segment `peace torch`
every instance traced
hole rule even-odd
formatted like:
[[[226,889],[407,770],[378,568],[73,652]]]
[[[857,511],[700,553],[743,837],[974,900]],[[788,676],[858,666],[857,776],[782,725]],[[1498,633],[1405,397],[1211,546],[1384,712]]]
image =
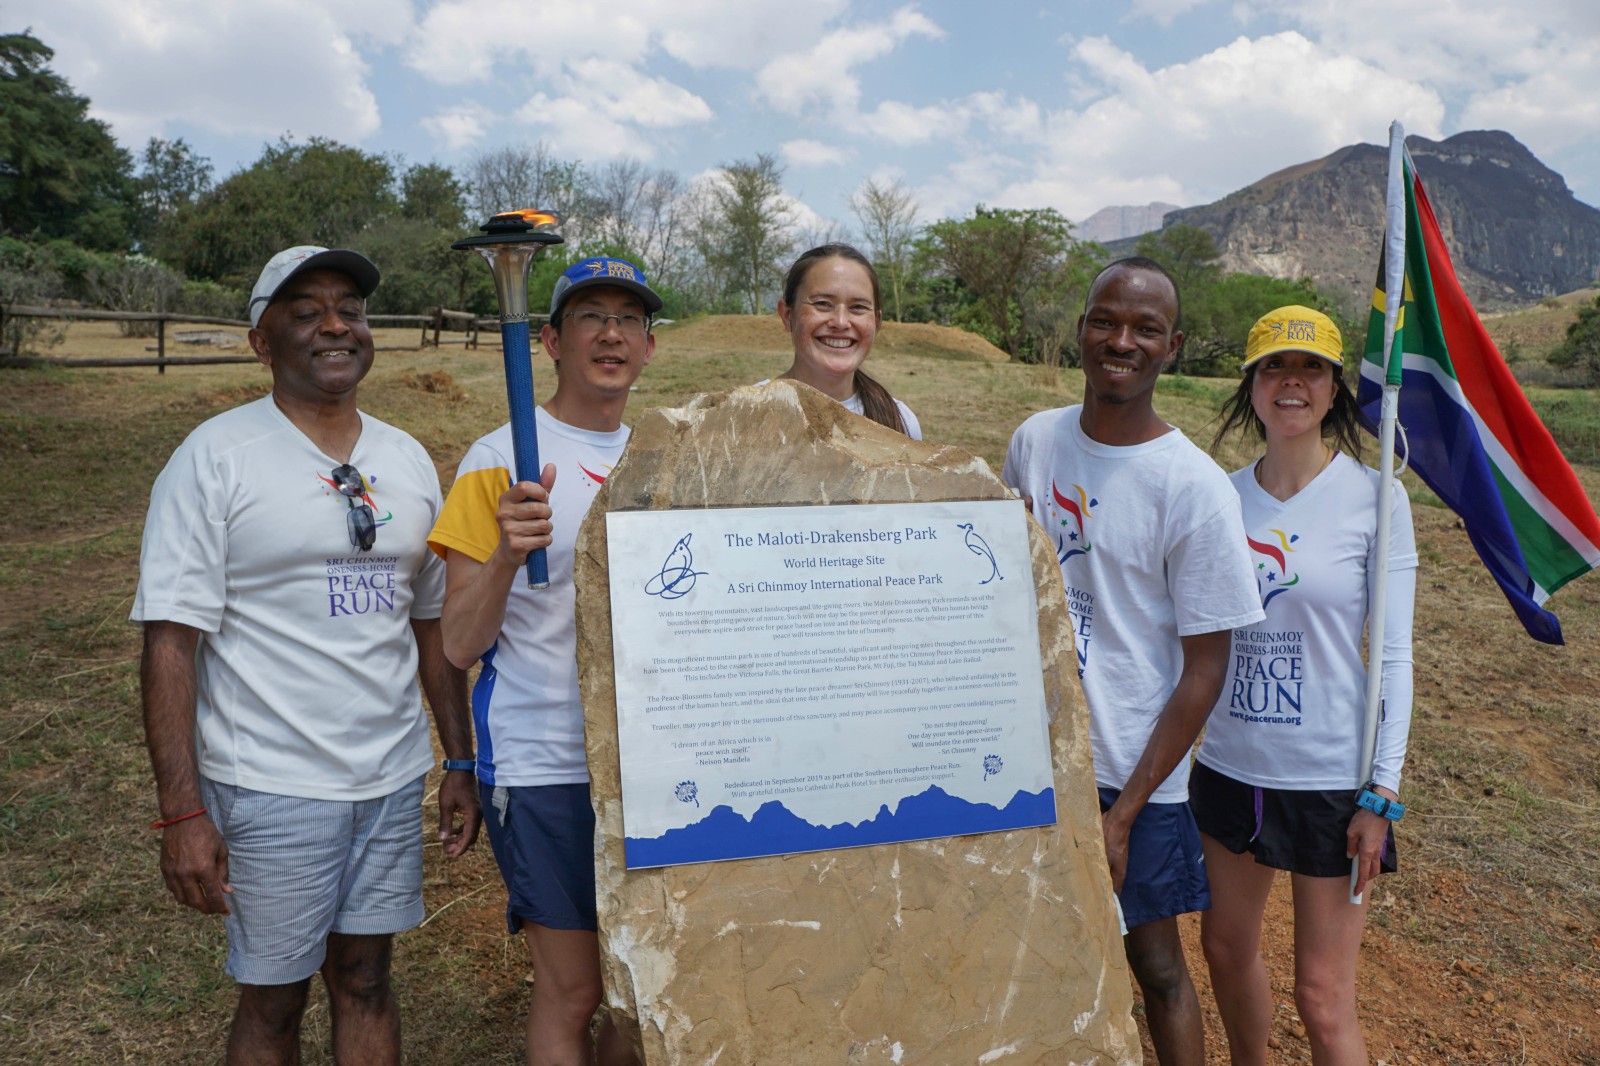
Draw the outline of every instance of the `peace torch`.
[[[541,470],[537,440],[528,307],[528,284],[532,261],[548,245],[562,243],[564,239],[552,229],[559,222],[554,214],[523,210],[497,214],[480,227],[484,233],[455,242],[454,249],[477,251],[488,262],[493,275],[500,312],[502,343],[517,481],[538,482]],[[531,553],[526,564],[530,589],[545,589],[549,583],[546,549],[540,548]]]

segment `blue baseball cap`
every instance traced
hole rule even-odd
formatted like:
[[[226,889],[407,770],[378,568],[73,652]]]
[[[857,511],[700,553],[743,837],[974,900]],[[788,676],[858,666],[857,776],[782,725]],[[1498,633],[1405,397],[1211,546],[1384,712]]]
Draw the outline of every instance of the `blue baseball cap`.
[[[558,316],[562,304],[575,292],[586,287],[601,285],[608,285],[629,291],[640,298],[647,313],[653,314],[661,309],[663,301],[648,285],[645,272],[625,260],[603,256],[586,258],[570,267],[560,275],[554,287],[550,312],[553,319]]]

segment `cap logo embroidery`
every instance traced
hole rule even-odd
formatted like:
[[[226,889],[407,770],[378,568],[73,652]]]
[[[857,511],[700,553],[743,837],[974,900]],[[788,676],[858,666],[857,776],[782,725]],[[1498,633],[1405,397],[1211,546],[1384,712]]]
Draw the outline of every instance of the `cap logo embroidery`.
[[[1291,319],[1286,324],[1286,340],[1293,342],[1299,342],[1316,343],[1316,327],[1314,322],[1305,320]]]

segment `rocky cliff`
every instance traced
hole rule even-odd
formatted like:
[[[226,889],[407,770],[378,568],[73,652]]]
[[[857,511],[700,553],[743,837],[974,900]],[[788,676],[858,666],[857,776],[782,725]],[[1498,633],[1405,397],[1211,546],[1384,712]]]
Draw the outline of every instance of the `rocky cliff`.
[[[1470,131],[1437,142],[1413,136],[1407,144],[1434,207],[1459,277],[1479,309],[1531,300],[1580,288],[1600,275],[1600,211],[1575,199],[1561,176],[1544,165],[1511,135],[1500,131]],[[1324,158],[1282,170],[1211,204],[1169,212],[1164,225],[1185,224],[1205,229],[1216,238],[1225,269],[1283,277],[1311,276],[1327,292],[1338,295],[1351,313],[1367,306],[1372,291],[1382,231],[1388,149],[1361,143],[1340,149]]]

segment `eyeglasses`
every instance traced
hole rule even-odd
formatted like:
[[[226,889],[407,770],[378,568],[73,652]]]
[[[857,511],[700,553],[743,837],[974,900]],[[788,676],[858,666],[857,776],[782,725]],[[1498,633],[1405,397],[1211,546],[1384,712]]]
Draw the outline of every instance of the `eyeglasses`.
[[[831,317],[838,308],[842,307],[850,318],[866,318],[874,315],[875,309],[873,305],[865,302],[854,302],[842,305],[836,303],[831,300],[818,298],[802,300],[802,302],[824,317]]]
[[[352,464],[342,464],[331,471],[331,483],[347,499],[346,523],[351,545],[363,552],[370,551],[375,543],[377,523],[373,509],[365,500],[366,490],[365,479]]]
[[[616,320],[618,329],[621,334],[628,337],[638,337],[644,335],[648,327],[648,318],[637,314],[606,314],[592,310],[568,312],[564,317],[573,319],[578,329],[586,333],[598,333],[603,331],[610,320]]]

